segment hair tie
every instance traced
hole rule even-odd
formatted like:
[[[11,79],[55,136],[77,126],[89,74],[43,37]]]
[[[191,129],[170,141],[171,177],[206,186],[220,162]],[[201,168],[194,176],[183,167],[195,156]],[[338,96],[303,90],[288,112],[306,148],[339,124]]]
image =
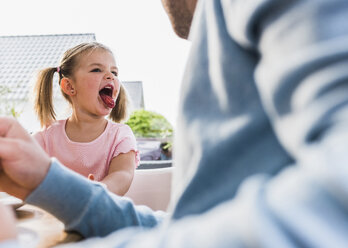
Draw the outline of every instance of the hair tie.
[[[57,72],[60,73],[60,68],[59,65],[56,69]]]

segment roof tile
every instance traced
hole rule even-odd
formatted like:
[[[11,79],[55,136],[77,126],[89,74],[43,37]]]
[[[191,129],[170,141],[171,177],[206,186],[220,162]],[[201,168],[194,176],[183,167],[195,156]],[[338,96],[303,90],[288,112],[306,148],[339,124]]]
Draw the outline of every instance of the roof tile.
[[[31,83],[38,70],[47,67],[58,65],[60,58],[66,50],[82,42],[91,42],[96,40],[94,34],[90,33],[84,34],[70,34],[48,35],[7,36],[0,36],[0,86],[10,88],[11,92],[10,94],[6,94],[3,98],[7,100],[20,100],[27,99],[31,93],[32,84]],[[56,85],[53,90],[58,92],[59,88]],[[58,81],[56,77],[54,81]],[[60,94],[55,95],[60,96]]]
[[[9,92],[1,98],[7,100],[25,100],[29,98],[32,92],[32,83],[35,79],[36,74],[40,69],[57,66],[64,52],[68,49],[83,42],[89,42],[96,41],[95,34],[91,33],[69,34],[45,35],[8,36],[0,36],[0,89],[8,86]],[[135,109],[144,108],[144,102],[142,81],[128,81],[123,83],[130,97]],[[58,98],[62,98],[57,81],[59,76],[55,75],[54,80],[54,96]]]

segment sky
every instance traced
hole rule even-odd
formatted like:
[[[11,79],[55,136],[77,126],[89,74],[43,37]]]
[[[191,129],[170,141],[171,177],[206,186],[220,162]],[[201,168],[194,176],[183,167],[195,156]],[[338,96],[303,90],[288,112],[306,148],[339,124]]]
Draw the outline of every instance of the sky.
[[[119,77],[121,81],[135,80],[143,82],[144,92],[145,109],[157,112],[163,115],[175,126],[178,106],[181,81],[190,45],[188,41],[178,38],[172,29],[168,18],[164,10],[160,0],[61,0],[57,1],[47,0],[1,0],[0,17],[0,35],[35,35],[81,33],[95,33],[97,41],[107,45],[114,53],[119,70]]]

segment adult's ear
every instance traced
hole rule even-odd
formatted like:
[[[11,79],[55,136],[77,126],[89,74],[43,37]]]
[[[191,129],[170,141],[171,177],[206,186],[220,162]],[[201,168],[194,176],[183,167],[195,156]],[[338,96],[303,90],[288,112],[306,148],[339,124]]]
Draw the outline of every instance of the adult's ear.
[[[60,86],[63,92],[70,96],[72,96],[76,95],[76,91],[69,78],[64,77],[64,78],[61,79]]]

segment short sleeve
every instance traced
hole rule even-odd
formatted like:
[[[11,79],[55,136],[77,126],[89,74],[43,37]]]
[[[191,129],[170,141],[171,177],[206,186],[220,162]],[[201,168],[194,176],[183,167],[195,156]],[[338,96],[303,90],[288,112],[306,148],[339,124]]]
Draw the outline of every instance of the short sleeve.
[[[136,168],[139,164],[140,160],[139,150],[138,152],[137,146],[136,139],[131,129],[128,125],[123,125],[122,127],[121,125],[118,135],[118,139],[119,141],[115,148],[114,152],[112,157],[115,157],[122,153],[127,153],[131,151],[135,151],[135,156]]]
[[[37,133],[33,134],[33,138],[37,141],[44,150],[46,150],[46,148],[43,136],[43,132],[42,131],[40,132],[35,132]]]

